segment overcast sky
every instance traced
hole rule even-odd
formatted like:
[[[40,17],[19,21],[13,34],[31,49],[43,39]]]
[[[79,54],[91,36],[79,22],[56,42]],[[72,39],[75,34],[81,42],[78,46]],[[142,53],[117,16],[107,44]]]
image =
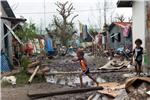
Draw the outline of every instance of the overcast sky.
[[[51,23],[52,19],[53,19],[53,15],[58,15],[57,11],[56,10],[56,6],[54,3],[58,1],[63,2],[67,1],[65,0],[45,0],[45,17],[44,14],[44,0],[8,0],[8,1],[14,12],[17,18],[18,17],[22,16],[25,17],[28,21],[31,20],[38,26],[43,28],[42,29],[50,23]],[[76,25],[77,30],[78,28],[79,21],[84,24],[87,24],[88,26],[93,25],[91,26],[96,27],[100,26],[100,21],[101,19],[101,24],[103,24],[103,11],[102,7],[103,3],[103,0],[68,0],[73,3],[75,10],[74,14],[78,14],[79,15],[74,21]],[[127,19],[132,16],[132,9],[130,8],[117,8],[116,5],[117,0],[105,0],[108,2],[107,17],[107,21],[109,24],[112,18],[113,21],[117,14],[121,15],[123,14],[126,18]],[[100,11],[101,13],[101,14],[99,13]],[[100,9],[102,10],[99,10]]]

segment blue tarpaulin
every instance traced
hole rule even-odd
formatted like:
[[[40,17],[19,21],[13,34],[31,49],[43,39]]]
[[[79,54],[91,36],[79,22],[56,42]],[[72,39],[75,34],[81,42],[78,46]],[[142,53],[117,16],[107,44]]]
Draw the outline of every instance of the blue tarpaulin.
[[[9,61],[7,57],[4,53],[1,53],[0,57],[1,61],[1,67],[0,72],[7,72],[11,70]]]
[[[55,53],[54,50],[52,42],[52,39],[51,38],[47,38],[46,40],[46,44],[45,47],[47,48],[45,48],[48,54],[49,55],[53,55]]]
[[[46,41],[46,49],[47,53],[49,51],[54,51],[52,43],[52,39],[51,38],[47,38]]]

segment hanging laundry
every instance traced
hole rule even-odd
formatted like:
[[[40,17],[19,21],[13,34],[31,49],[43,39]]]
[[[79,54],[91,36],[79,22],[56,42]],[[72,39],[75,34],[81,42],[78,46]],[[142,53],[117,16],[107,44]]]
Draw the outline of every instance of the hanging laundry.
[[[128,38],[131,31],[131,27],[129,25],[125,27],[123,31],[123,36],[127,38],[127,36]]]
[[[44,48],[44,39],[40,39],[40,49],[43,50]]]
[[[87,39],[88,36],[87,35],[88,31],[87,33],[87,25],[84,25],[83,28],[83,39]]]
[[[33,53],[37,53],[36,47],[36,43],[34,39],[33,41]]]
[[[53,44],[52,43],[52,39],[50,38],[46,38],[46,43],[45,47],[47,48],[45,48],[48,54],[48,55],[52,55],[54,52]]]
[[[40,53],[40,44],[38,39],[34,39],[34,40],[36,47],[36,53]]]
[[[83,25],[80,21],[79,23],[79,27],[80,33],[83,33]]]
[[[33,53],[33,46],[32,41],[29,41],[26,45],[26,49],[25,50],[27,54],[32,55]]]
[[[100,32],[98,35],[98,46],[101,47],[102,45],[102,34]]]

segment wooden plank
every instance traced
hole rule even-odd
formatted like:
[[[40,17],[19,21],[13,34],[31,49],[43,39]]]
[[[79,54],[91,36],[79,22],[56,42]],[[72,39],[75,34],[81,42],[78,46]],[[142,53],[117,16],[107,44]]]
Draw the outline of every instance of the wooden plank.
[[[101,90],[99,90],[98,93],[99,93],[111,96],[111,97],[115,97],[119,94],[119,90],[122,89],[126,88],[125,87],[125,84],[120,84],[116,82],[105,82],[103,83],[99,83],[99,86],[101,86],[105,89]]]
[[[27,94],[28,96],[29,97],[33,99],[37,99],[51,96],[62,95],[68,94],[81,93],[92,91],[98,90],[102,90],[104,88],[100,87],[87,87],[89,88],[85,88],[73,89],[67,90],[57,91],[46,93],[32,94]]]
[[[128,72],[130,70],[126,69],[122,69],[124,70],[100,70],[94,71],[90,71],[91,74],[101,73],[105,73],[116,72]],[[45,74],[45,75],[49,75],[62,74],[80,74],[82,72],[80,71],[72,71],[70,72],[50,72]]]

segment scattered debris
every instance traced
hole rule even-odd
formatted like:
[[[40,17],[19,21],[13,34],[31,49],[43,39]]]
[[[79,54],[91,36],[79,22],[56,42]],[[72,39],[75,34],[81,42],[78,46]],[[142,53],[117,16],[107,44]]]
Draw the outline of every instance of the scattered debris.
[[[119,61],[112,59],[114,60],[111,60],[103,66],[99,68],[100,70],[105,69],[106,69],[109,70],[107,69],[112,70],[118,70],[128,66],[130,63],[129,61]]]
[[[149,97],[148,94],[147,93],[150,89],[150,78],[146,77],[134,77],[129,79],[128,79],[126,83],[125,88],[128,94],[133,96],[131,97],[134,98],[138,98],[138,100],[140,100],[140,98],[142,98],[144,99],[142,100],[147,100],[145,99],[144,98],[148,98],[148,96],[150,99],[150,95]]]
[[[110,97],[114,97],[114,99],[117,95],[118,97],[119,91],[119,90],[125,88],[125,84],[121,84],[114,82],[107,82],[109,83],[105,82],[107,83],[100,83],[99,86],[101,86],[105,89],[101,90],[99,90],[98,93],[104,94],[110,96]]]
[[[114,82],[109,82],[99,83],[99,87],[100,86],[104,88],[103,90],[98,90],[98,93],[102,94],[106,96],[107,96],[109,97],[105,100],[109,100],[110,96],[112,100],[113,97],[113,100],[149,100],[150,98],[149,89],[150,91],[150,78],[146,77],[133,77],[128,79],[127,80],[126,82],[122,84]],[[90,95],[88,100],[104,100],[99,98],[103,98],[104,97],[97,94],[92,94],[94,95]],[[96,99],[93,98],[98,98]]]

